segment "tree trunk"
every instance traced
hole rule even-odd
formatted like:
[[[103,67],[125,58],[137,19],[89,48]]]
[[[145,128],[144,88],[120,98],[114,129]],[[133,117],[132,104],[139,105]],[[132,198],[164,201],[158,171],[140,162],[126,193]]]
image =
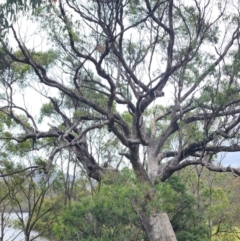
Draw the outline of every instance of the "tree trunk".
[[[169,218],[167,214],[162,212],[155,212],[151,214],[150,218],[147,219],[149,220],[144,220],[146,225],[144,225],[150,241],[177,241],[176,237],[171,224]],[[154,151],[149,148],[148,153],[148,175],[152,182],[154,182],[155,178],[157,178],[158,174],[158,161],[154,156],[153,152]]]
[[[177,241],[175,234],[173,230],[167,214],[165,213],[156,213],[152,214],[149,220],[150,225],[150,229],[148,235],[150,241]]]
[[[150,241],[177,241],[175,234],[173,230],[167,214],[165,213],[160,212],[158,213],[153,213],[150,217],[146,218],[145,214],[141,215],[141,219],[146,232]]]

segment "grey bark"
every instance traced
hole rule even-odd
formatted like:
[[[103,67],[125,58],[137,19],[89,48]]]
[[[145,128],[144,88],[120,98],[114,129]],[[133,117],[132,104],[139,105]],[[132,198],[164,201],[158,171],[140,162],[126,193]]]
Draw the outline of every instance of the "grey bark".
[[[152,229],[150,234],[151,236],[149,237],[151,241],[177,241],[175,234],[173,230],[167,214],[165,213],[155,213],[151,215],[150,220],[151,229]]]
[[[151,213],[149,220],[145,221],[148,223],[148,227],[145,227],[146,230],[150,241],[177,241],[176,237],[171,224],[169,218],[167,214],[162,212],[154,212],[156,213]],[[148,151],[148,175],[152,182],[154,182],[156,178],[157,180],[159,166],[158,159],[154,157],[153,150],[154,149],[150,147]]]

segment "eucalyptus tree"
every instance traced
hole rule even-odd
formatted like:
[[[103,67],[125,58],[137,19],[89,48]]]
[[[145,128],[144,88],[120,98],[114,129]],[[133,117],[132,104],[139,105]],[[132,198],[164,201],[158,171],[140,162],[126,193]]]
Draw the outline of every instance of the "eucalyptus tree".
[[[62,195],[56,195],[50,198],[49,192],[52,186],[56,185],[51,175],[43,175],[30,166],[26,166],[21,163],[7,160],[7,157],[4,161],[1,157],[0,163],[1,183],[0,181],[1,191],[5,193],[4,197],[1,200],[1,220],[2,230],[1,234],[3,239],[5,232],[4,232],[5,225],[19,229],[16,233],[12,234],[11,240],[15,240],[20,233],[23,233],[25,241],[34,240],[40,236],[46,234],[49,230],[52,223],[56,220],[57,216],[56,210],[58,210],[63,206]],[[39,232],[33,235],[33,230],[37,230]],[[37,228],[41,227],[41,229],[37,229]],[[5,210],[2,208],[5,207]]]
[[[6,236],[8,231],[7,228],[9,225],[11,221],[11,213],[12,209],[10,205],[10,202],[7,188],[4,186],[3,182],[0,182],[1,191],[0,192],[0,240],[4,240],[5,236]]]
[[[90,178],[100,181],[105,174],[110,172],[114,175],[118,175],[118,168],[125,164],[130,164],[134,171],[139,182],[147,184],[152,189],[146,197],[146,202],[155,196],[155,183],[167,180],[174,172],[190,165],[201,165],[212,171],[219,172],[230,172],[238,176],[240,172],[237,168],[219,166],[213,162],[216,155],[221,152],[235,152],[240,151],[239,139],[240,103],[239,88],[239,50],[240,46],[239,17],[240,5],[234,1],[225,1],[221,0],[207,1],[139,0],[133,1],[125,0],[107,1],[97,0],[91,1],[58,0],[54,1],[30,1],[34,4],[19,10],[23,11],[35,21],[33,39],[39,39],[42,33],[46,44],[44,52],[40,52],[41,41],[35,44],[29,41],[30,36],[23,36],[15,24],[8,24],[8,18],[3,21],[2,29],[9,29],[1,41],[4,52],[11,63],[9,72],[14,76],[2,75],[1,111],[18,125],[18,132],[2,133],[1,138],[5,141],[19,144],[32,140],[32,149],[39,149],[46,146],[46,140],[49,142],[45,151],[49,161],[39,166],[47,173],[58,156],[65,150],[71,150],[76,160]],[[154,210],[148,215],[143,207],[138,213],[150,241],[151,240],[176,240],[166,215]],[[25,89],[35,91],[35,96],[41,95],[45,102],[41,109],[41,119],[50,125],[40,125],[29,109],[15,101],[14,91]],[[94,146],[88,144],[91,133],[104,133],[104,138],[96,138]],[[19,49],[14,51],[7,42],[11,35]],[[12,1],[8,1],[7,5],[2,7],[2,11],[8,11]],[[114,145],[106,145],[106,141],[115,141]],[[116,148],[118,144],[119,158],[116,157]],[[96,149],[106,148],[104,153]],[[14,75],[17,69],[19,76]],[[20,17],[15,15],[16,21]]]

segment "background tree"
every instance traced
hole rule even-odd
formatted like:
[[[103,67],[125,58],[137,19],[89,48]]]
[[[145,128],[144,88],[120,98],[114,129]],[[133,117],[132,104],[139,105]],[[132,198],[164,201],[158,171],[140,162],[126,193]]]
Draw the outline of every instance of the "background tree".
[[[6,208],[8,208],[8,215],[15,215],[17,218],[9,218],[8,217],[9,221],[7,225],[16,227],[22,230],[26,241],[34,240],[39,236],[47,234],[54,220],[57,216],[56,212],[63,203],[61,198],[56,196],[52,199],[48,196],[50,187],[53,184],[54,180],[50,180],[50,176],[45,176],[38,173],[30,170],[19,163],[18,164],[8,161],[1,162],[4,170],[0,172],[3,179],[1,182],[2,190],[6,190],[6,194],[8,198],[8,203],[6,203]],[[41,222],[42,225],[37,234],[32,235],[32,231],[38,228],[41,220],[45,220],[45,222]],[[47,215],[50,211],[52,215]]]
[[[150,199],[154,199],[156,182],[167,180],[173,173],[190,165],[201,165],[212,171],[219,172],[230,172],[236,175],[240,174],[239,169],[216,165],[213,161],[216,154],[223,151],[228,152],[240,151],[239,140],[239,46],[239,5],[232,1],[217,0],[204,2],[195,0],[190,2],[180,1],[151,1],[147,0],[131,1],[65,1],[44,2],[31,13],[25,8],[26,13],[32,16],[39,25],[39,30],[44,31],[48,37],[46,41],[51,48],[43,52],[34,44],[27,43],[15,25],[9,25],[9,30],[18,46],[18,50],[12,50],[5,38],[1,41],[6,58],[10,59],[9,72],[13,75],[2,74],[2,104],[1,111],[18,126],[18,132],[15,127],[10,130],[10,134],[3,133],[1,139],[5,142],[22,144],[31,140],[34,144],[33,149],[44,148],[49,163],[38,166],[48,173],[61,152],[71,150],[76,160],[90,178],[100,181],[106,173],[112,172],[116,174],[120,164],[129,162],[136,174],[138,182],[151,186]],[[142,206],[139,216],[150,240],[171,240],[175,239],[165,215],[153,208],[150,216]],[[47,116],[50,128],[39,124],[28,108],[15,100],[14,91],[27,91],[30,87],[45,99],[41,114]],[[89,145],[90,133],[104,129],[106,137],[99,141],[104,144],[110,138],[118,143],[119,155],[124,158],[121,163],[112,157],[113,152],[110,144],[107,160],[104,152],[97,157],[95,147]],[[42,145],[42,139],[50,138],[48,147]]]
[[[199,176],[200,171],[194,172],[194,168],[188,168],[181,173],[181,178],[182,182],[186,183],[188,190],[196,197],[198,201],[196,211],[204,215],[205,219],[208,224],[208,232],[210,237],[211,235],[212,240],[238,240],[239,226],[238,218],[239,214],[239,207],[237,199],[238,199],[238,195],[236,195],[237,189],[238,178],[233,179],[231,174],[227,173],[223,174],[210,172],[210,171],[203,168]]]
[[[13,211],[11,207],[9,198],[8,191],[3,182],[0,182],[0,219],[0,240],[4,240],[5,237],[7,233],[7,228],[11,222],[11,211]]]

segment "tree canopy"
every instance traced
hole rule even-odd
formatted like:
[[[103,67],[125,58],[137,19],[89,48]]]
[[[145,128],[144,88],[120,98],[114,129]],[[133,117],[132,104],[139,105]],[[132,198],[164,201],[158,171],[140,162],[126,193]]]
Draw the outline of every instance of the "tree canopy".
[[[240,5],[234,1],[215,0],[211,1],[135,0],[97,1],[56,0],[58,1],[32,1],[28,3],[7,1],[6,5],[1,5],[1,11],[10,13],[9,17],[3,18],[1,29],[8,30],[1,39],[0,65],[1,77],[1,112],[2,132],[0,138],[3,144],[2,155],[9,150],[20,156],[30,152],[42,152],[47,161],[35,163],[33,168],[42,169],[47,174],[60,156],[70,152],[71,157],[84,171],[89,177],[99,181],[107,174],[119,175],[119,171],[122,167],[130,165],[134,171],[138,181],[154,188],[158,182],[167,180],[173,173],[191,165],[201,165],[214,172],[229,172],[240,176],[240,170],[230,166],[224,167],[216,163],[216,156],[222,152],[240,152],[239,138],[240,116],[239,102],[240,28]],[[34,25],[34,29],[24,32],[20,24],[21,20]],[[36,104],[37,110],[32,111],[27,103],[42,100],[42,105]],[[151,225],[145,225],[146,230],[155,230]],[[22,93],[23,101],[19,101],[19,93]],[[149,240],[158,240],[149,234]],[[25,13],[25,17],[20,16],[21,11]]]

